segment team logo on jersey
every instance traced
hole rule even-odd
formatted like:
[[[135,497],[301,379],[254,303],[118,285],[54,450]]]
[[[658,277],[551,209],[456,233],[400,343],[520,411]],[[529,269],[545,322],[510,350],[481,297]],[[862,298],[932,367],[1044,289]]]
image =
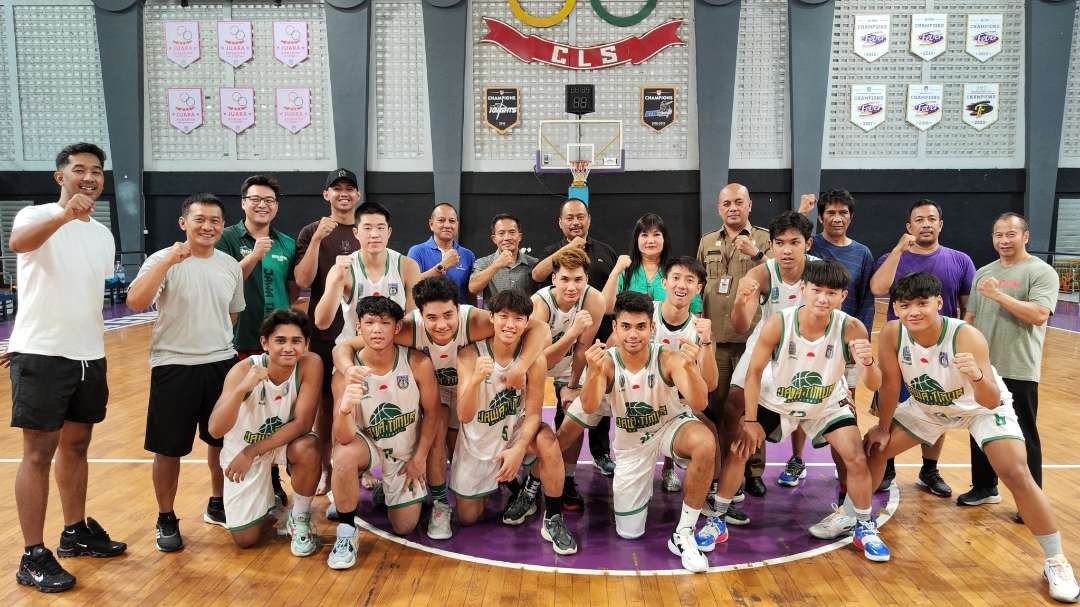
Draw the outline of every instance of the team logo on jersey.
[[[619,376],[619,385],[621,389],[625,388],[626,382],[626,380],[625,375],[621,374]]]
[[[388,287],[391,298],[399,293],[400,287],[399,283],[389,283]]]
[[[819,404],[833,394],[836,384],[824,385],[822,377],[819,373],[812,371],[801,371],[794,374],[790,386],[777,388],[777,396],[785,399],[785,403],[799,402],[809,404]]]
[[[365,430],[372,439],[376,440],[389,439],[403,432],[416,421],[417,416],[416,411],[405,413],[395,403],[382,403],[376,407],[369,418],[369,425]]]
[[[825,358],[829,359],[833,358],[834,354],[834,345],[831,344],[827,346],[825,353]]]
[[[402,390],[407,389],[410,385],[410,379],[408,375],[397,375],[396,378],[396,383],[398,388]]]
[[[438,385],[448,387],[457,386],[458,382],[458,378],[457,369],[453,367],[447,367],[449,368],[436,369],[435,372]]]
[[[770,295],[769,296],[770,300],[774,303],[779,303],[779,287],[772,287],[770,291]]]
[[[655,378],[656,380],[655,374],[651,373],[647,375],[647,379],[648,387],[652,390],[655,386]]]
[[[244,443],[253,444],[270,437],[275,432],[285,424],[279,416],[273,416],[264,421],[256,432],[246,431],[243,436]]]
[[[486,424],[492,426],[503,421],[508,417],[518,413],[521,403],[522,395],[520,391],[508,388],[498,392],[491,401],[487,410],[482,410],[477,412],[477,422]]]
[[[939,363],[943,367],[948,367],[949,361],[948,354],[945,352],[940,352],[938,357]]]
[[[638,401],[631,401],[626,404],[626,417],[615,417],[616,427],[631,433],[654,426],[660,423],[661,419],[667,416],[668,412],[666,405],[661,405],[656,409],[646,403]],[[648,438],[642,438],[644,442]]]
[[[795,343],[792,340],[788,345],[788,357],[792,359],[797,358],[797,348]]]
[[[925,405],[934,406],[949,406],[955,404],[954,401],[962,397],[964,393],[964,388],[948,391],[935,379],[924,373],[910,381],[908,385],[909,392],[915,400]]]
[[[905,345],[902,350],[902,354],[901,355],[903,364],[910,365],[912,364],[912,359],[910,350],[909,346]]]

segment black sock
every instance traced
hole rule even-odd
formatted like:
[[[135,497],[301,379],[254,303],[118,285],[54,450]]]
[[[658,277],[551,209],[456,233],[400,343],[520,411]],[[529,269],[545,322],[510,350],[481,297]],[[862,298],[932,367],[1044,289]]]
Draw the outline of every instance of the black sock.
[[[920,473],[926,473],[931,472],[937,470],[937,466],[938,462],[936,459],[929,459],[924,457],[922,460],[922,465]]]
[[[89,533],[89,530],[84,519],[78,522],[70,525],[65,525],[64,529],[64,533],[69,533],[73,534],[82,533]]]
[[[885,477],[895,477],[895,460],[891,458],[887,460],[886,467],[886,472]]]
[[[710,485],[709,492],[708,490],[708,495],[712,496],[716,495],[718,488],[718,482],[717,480],[713,480]]]
[[[560,515],[562,506],[561,496],[555,496],[555,497],[544,495],[545,509],[544,519],[547,520],[556,515]]]
[[[531,474],[528,477],[524,486],[524,490],[529,497],[531,499],[535,498],[541,485],[540,480]]]
[[[31,555],[33,550],[38,547],[44,548],[44,544],[40,544],[29,545],[24,548],[24,556],[28,556]]]
[[[339,518],[339,522],[352,526],[356,527],[355,519],[358,514],[358,510],[355,508],[349,511],[345,511],[339,510],[338,512]]]
[[[158,522],[174,522],[178,520],[173,510],[166,512],[159,512],[158,518]]]

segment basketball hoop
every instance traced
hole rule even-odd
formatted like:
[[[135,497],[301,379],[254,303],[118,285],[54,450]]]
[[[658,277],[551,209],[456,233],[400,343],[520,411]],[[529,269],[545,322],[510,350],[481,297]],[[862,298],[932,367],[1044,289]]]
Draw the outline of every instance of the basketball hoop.
[[[577,160],[569,160],[570,171],[573,177],[572,186],[579,187],[585,185],[589,174],[592,161],[591,159],[581,159]]]

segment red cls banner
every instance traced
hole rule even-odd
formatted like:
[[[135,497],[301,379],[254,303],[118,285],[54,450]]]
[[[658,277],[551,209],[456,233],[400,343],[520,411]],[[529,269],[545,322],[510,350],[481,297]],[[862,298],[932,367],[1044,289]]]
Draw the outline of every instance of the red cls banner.
[[[527,36],[509,25],[495,18],[482,17],[489,30],[481,41],[496,44],[523,62],[530,63],[537,61],[564,68],[583,70],[604,68],[626,63],[641,64],[670,46],[685,45],[678,37],[677,32],[682,23],[681,19],[671,20],[652,29],[640,36],[632,36],[612,43],[587,47],[578,47],[562,44],[532,35]]]

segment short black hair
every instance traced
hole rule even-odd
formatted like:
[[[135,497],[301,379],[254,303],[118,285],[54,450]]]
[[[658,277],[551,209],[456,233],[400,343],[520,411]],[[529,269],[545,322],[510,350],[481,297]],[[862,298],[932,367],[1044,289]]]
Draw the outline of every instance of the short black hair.
[[[939,219],[943,218],[942,210],[940,205],[934,201],[927,198],[923,198],[913,203],[909,208],[907,216],[909,221],[912,213],[915,209],[926,206],[931,206],[935,208]]]
[[[813,231],[813,224],[803,215],[795,211],[790,210],[782,212],[771,221],[769,228],[770,240],[774,240],[786,231],[794,229],[800,232],[805,240],[809,240]]]
[[[614,306],[614,317],[617,319],[621,313],[643,313],[647,315],[651,318],[654,310],[652,299],[646,294],[634,291],[625,291],[617,295]]]
[[[384,206],[377,202],[366,202],[357,206],[354,212],[354,219],[358,224],[362,215],[382,215],[389,226],[391,222],[391,218],[389,210]]]
[[[518,230],[521,231],[521,225],[519,219],[515,216],[511,214],[507,213],[499,213],[494,216],[491,221],[491,232],[494,233],[495,229],[496,223],[501,220],[510,220],[514,222]]]
[[[855,205],[855,200],[851,193],[844,189],[830,189],[821,193],[818,198],[817,207],[817,212],[819,217],[823,215],[828,205],[833,204],[841,204],[845,205],[850,213],[854,215]]]
[[[828,261],[818,260],[816,261],[806,261],[802,278],[803,282],[830,289],[847,289],[851,281],[851,275],[844,265],[836,261]]]
[[[279,325],[295,325],[299,327],[305,340],[309,340],[313,331],[311,319],[304,313],[289,309],[276,309],[265,317],[260,327],[260,337],[269,339]]]
[[[937,296],[941,296],[941,281],[935,276],[927,272],[913,272],[905,275],[895,282],[889,293],[891,301],[909,301]]]
[[[212,194],[203,192],[190,195],[183,201],[181,209],[181,216],[186,217],[192,205],[197,204],[201,204],[217,206],[221,211],[223,219],[225,214],[225,205],[219,198]]]
[[[455,212],[455,216],[459,216],[458,209],[454,207],[455,206],[448,202],[440,202],[435,204],[432,208],[431,212],[429,214],[429,219],[434,213],[434,211],[440,207],[446,206]]]
[[[696,275],[700,283],[705,284],[707,277],[707,273],[705,267],[700,261],[693,257],[684,255],[670,258],[664,265],[663,270],[663,276],[666,278],[674,267],[680,266],[686,268]]]
[[[562,203],[559,208],[559,212],[558,216],[561,217],[566,205],[572,202],[578,202],[582,203],[586,210],[586,215],[591,215],[588,203],[587,203],[579,198],[571,197],[565,199]]]
[[[1030,231],[1028,222],[1024,216],[1015,212],[1007,212],[1000,215],[995,219],[994,224],[1003,221],[1011,219],[1018,219],[1021,223],[1025,232]]]
[[[525,316],[531,316],[533,309],[532,301],[529,295],[520,289],[513,288],[500,291],[488,301],[487,307],[490,312],[495,313],[505,310]]]
[[[413,298],[416,306],[422,313],[425,305],[432,302],[448,301],[457,304],[459,290],[456,284],[446,276],[437,276],[424,279],[416,283],[412,288]]]
[[[391,317],[395,323],[402,320],[404,316],[404,311],[400,305],[394,301],[384,296],[375,295],[362,298],[357,302],[356,313],[359,320],[365,316],[370,315],[381,317]]]
[[[94,144],[86,142],[80,142],[65,146],[57,155],[55,160],[56,168],[61,169],[70,163],[70,157],[74,155],[87,153],[95,155],[99,160],[103,167],[106,159],[106,155],[102,148]]]
[[[243,182],[241,186],[241,198],[245,197],[249,188],[253,186],[264,186],[273,190],[275,198],[280,198],[280,185],[277,179],[271,175],[261,174],[257,174],[248,177]]]

